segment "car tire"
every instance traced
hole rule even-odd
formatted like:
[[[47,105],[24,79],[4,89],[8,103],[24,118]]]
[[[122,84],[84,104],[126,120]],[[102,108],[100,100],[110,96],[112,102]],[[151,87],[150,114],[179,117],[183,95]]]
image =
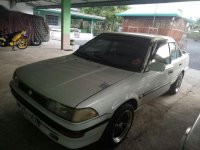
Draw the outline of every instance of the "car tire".
[[[178,93],[179,90],[182,82],[183,76],[184,76],[182,72],[178,77],[176,81],[172,84],[168,92],[169,94],[173,95],[177,93]]]
[[[37,46],[41,45],[42,41],[41,43],[41,40],[37,40],[35,39],[31,42],[33,46]]]
[[[101,139],[102,144],[106,146],[112,148],[118,146],[126,137],[132,125],[133,120],[134,116],[134,108],[131,104],[127,103],[125,103],[117,109],[110,121],[105,130]]]

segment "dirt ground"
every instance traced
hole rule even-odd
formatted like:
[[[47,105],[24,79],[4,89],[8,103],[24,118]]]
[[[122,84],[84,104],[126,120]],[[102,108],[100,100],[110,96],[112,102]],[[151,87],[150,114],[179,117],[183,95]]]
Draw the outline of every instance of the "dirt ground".
[[[172,96],[166,94],[145,105],[135,113],[135,118],[131,129],[125,141],[115,149],[118,150],[175,150],[179,148],[181,138],[187,127],[192,125],[200,112],[200,64],[199,60],[200,54],[200,43],[189,40],[188,43],[188,47],[191,57],[190,64],[190,68],[185,75],[180,92],[176,95]],[[67,149],[54,142],[46,136],[25,119],[18,111],[14,97],[10,94],[9,82],[15,69],[20,66],[41,60],[66,55],[71,53],[74,51],[63,51],[59,49],[59,42],[51,42],[49,43],[45,43],[41,46],[37,47],[29,47],[28,49],[24,50],[11,51],[11,48],[0,48],[0,150],[54,150],[62,150]],[[104,148],[99,148],[98,144],[94,144],[83,149],[99,150]]]

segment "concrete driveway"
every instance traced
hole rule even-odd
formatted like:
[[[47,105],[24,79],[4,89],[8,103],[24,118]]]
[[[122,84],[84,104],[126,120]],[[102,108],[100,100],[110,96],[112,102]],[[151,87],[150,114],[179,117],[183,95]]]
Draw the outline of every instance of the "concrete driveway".
[[[118,147],[114,149],[119,150],[174,150],[178,149],[182,135],[183,135],[187,127],[193,124],[200,111],[200,64],[199,60],[200,54],[200,43],[191,41],[188,41],[188,48],[191,54],[190,68],[186,74],[180,91],[177,95],[171,96],[166,94],[145,105],[135,113],[135,120],[126,140]],[[14,97],[11,95],[9,87],[9,81],[11,80],[13,71],[18,67],[27,64],[41,60],[66,55],[72,52],[59,50],[59,45],[47,43],[39,47],[31,47],[25,50],[12,51],[8,48],[0,48],[0,150],[42,150],[46,149],[51,150],[64,150],[65,148],[53,142],[30,123],[18,112]],[[104,149],[97,144],[95,144],[83,149],[97,150]]]

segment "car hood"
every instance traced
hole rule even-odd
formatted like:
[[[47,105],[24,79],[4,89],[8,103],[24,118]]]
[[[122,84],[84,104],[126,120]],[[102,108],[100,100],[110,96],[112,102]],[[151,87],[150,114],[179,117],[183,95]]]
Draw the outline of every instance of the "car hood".
[[[20,68],[15,71],[21,81],[33,90],[39,93],[44,96],[63,104],[70,107],[75,107],[84,100],[98,92],[115,83],[126,78],[132,74],[132,72],[119,69],[112,67],[107,66],[90,61],[80,58],[74,55],[69,55],[71,56],[66,56],[47,60],[31,64]]]

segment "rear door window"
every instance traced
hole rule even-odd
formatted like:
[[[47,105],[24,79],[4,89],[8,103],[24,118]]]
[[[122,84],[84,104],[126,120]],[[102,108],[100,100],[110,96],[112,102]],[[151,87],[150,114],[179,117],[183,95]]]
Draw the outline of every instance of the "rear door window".
[[[182,52],[181,51],[175,43],[169,43],[170,50],[170,54],[171,60],[173,60],[177,59],[177,58],[182,56]]]
[[[170,64],[171,63],[170,54],[169,47],[167,43],[163,44],[160,44],[155,56],[153,60],[154,63],[155,61],[158,62],[166,64]]]
[[[170,51],[170,56],[172,61],[176,59],[177,58],[177,54],[176,47],[175,43],[169,43]]]

